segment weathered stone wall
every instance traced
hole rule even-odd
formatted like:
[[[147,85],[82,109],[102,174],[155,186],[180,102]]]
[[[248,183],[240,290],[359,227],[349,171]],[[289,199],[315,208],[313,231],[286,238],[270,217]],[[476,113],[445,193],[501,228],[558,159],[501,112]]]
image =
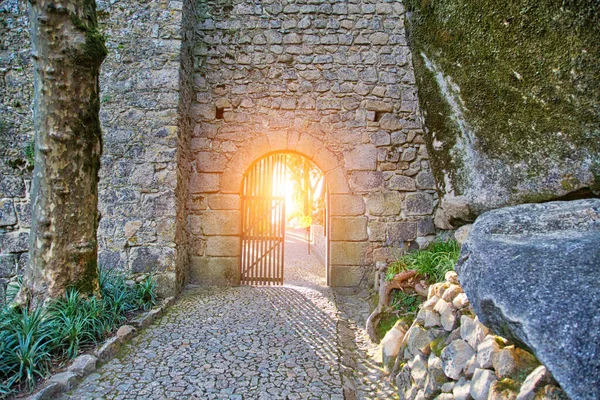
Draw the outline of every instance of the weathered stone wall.
[[[31,218],[31,207],[29,197],[33,152],[28,158],[27,151],[33,137],[31,106],[33,90],[33,73],[30,55],[30,41],[26,15],[27,11],[27,3],[14,0],[5,0],[0,5],[0,303],[3,298],[7,280],[23,269],[28,260],[28,241]]]
[[[296,152],[310,159],[324,172],[330,195],[331,233],[330,253],[331,283],[336,286],[355,285],[361,280],[366,266],[391,257],[390,248],[415,242],[418,236],[433,234],[432,213],[437,200],[417,111],[415,80],[404,32],[404,8],[401,2],[375,1],[290,1],[278,0],[259,2],[236,0],[218,0],[199,3],[197,13],[198,40],[195,49],[195,86],[197,95],[191,111],[196,124],[191,142],[193,157],[189,203],[189,228],[192,235],[191,280],[235,281],[239,254],[239,196],[242,179],[252,162],[271,152]]]
[[[595,0],[548,2],[521,0],[508,3],[489,0],[445,0],[430,2],[406,0],[411,15],[407,23],[419,90],[419,98],[425,119],[427,144],[437,182],[443,194],[436,222],[443,229],[451,229],[472,220],[483,211],[523,203],[536,203],[566,197],[572,199],[600,196],[600,77],[597,72],[600,58],[600,3]]]
[[[182,2],[162,0],[149,2],[134,1],[120,2],[98,1],[98,10],[101,29],[107,37],[108,56],[102,67],[101,84],[101,116],[104,139],[104,146],[99,193],[102,218],[99,227],[100,264],[136,272],[175,271],[176,254],[175,239],[177,165],[176,161],[178,112],[179,59],[181,40],[181,16]]]
[[[179,83],[182,3],[178,1],[160,1],[144,2],[135,1],[97,1],[101,31],[105,34],[109,54],[101,69],[101,117],[104,140],[99,193],[101,219],[98,232],[100,265],[134,272],[165,272],[163,281],[172,283],[178,258],[176,243],[176,202]],[[7,1],[2,4],[3,13],[1,21],[2,51],[0,70],[3,77],[0,88],[2,92],[0,142],[0,205],[0,279],[7,279],[26,263],[30,215],[29,194],[26,189],[29,185],[31,165],[24,151],[32,136],[31,110],[32,92],[30,49],[25,3]]]

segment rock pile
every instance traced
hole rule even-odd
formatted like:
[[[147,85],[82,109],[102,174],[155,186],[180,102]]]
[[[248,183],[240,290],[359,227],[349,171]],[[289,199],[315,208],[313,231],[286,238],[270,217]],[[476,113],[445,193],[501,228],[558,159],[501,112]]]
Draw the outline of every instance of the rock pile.
[[[514,399],[521,400],[537,398],[552,399],[568,399],[544,366],[540,364],[534,355],[495,335],[477,319],[465,293],[460,286],[455,272],[449,272],[446,276],[446,282],[435,284],[430,287],[427,301],[423,303],[413,325],[401,340],[401,346],[387,348],[399,350],[391,377],[396,383],[400,399],[434,399],[479,400]]]

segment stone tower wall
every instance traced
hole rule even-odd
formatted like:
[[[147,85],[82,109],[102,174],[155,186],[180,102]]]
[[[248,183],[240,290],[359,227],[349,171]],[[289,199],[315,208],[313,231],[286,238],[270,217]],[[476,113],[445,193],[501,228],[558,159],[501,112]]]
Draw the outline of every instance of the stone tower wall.
[[[330,252],[331,284],[338,286],[354,285],[362,280],[366,266],[391,257],[392,249],[434,233],[431,215],[437,201],[418,115],[416,89],[411,58],[404,31],[404,8],[401,2],[357,0],[262,1],[218,0],[198,3],[197,14],[194,79],[196,98],[191,110],[196,123],[191,141],[192,169],[189,185],[189,229],[191,233],[191,280],[235,281],[239,258],[240,188],[243,177],[253,161],[273,151],[296,152],[312,160],[324,173],[329,187],[331,221]]]

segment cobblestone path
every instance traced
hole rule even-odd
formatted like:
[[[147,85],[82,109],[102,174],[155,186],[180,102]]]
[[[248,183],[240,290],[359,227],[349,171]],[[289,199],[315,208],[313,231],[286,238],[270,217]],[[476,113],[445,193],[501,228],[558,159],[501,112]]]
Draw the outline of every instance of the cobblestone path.
[[[357,297],[338,293],[321,285],[324,281],[322,264],[315,256],[309,257],[299,249],[302,243],[291,240],[286,246],[286,252],[293,255],[289,262],[286,257],[286,269],[290,272],[284,287],[215,287],[189,286],[165,315],[132,339],[119,354],[81,382],[78,387],[61,399],[325,399],[353,399],[394,398],[384,383],[369,383],[369,379],[377,378],[377,367],[371,368],[371,361],[359,358],[368,355],[368,346],[354,340],[361,337],[366,304]],[[344,302],[343,312],[338,309],[336,296]]]

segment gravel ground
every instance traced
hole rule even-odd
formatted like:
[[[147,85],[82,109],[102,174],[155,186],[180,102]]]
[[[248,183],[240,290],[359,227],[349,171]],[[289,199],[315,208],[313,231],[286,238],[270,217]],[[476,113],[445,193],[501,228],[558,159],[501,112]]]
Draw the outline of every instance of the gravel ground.
[[[368,310],[365,302],[355,295],[332,290],[322,285],[325,281],[323,263],[316,255],[307,256],[306,243],[292,233],[288,235],[286,246],[285,287],[219,287],[189,286],[166,314],[136,336],[119,354],[81,382],[75,390],[61,397],[67,399],[349,399],[395,398],[385,384],[371,383],[371,379],[379,377],[377,367],[369,357],[373,355],[373,347],[365,341],[363,317]],[[335,300],[343,305],[339,310]]]

